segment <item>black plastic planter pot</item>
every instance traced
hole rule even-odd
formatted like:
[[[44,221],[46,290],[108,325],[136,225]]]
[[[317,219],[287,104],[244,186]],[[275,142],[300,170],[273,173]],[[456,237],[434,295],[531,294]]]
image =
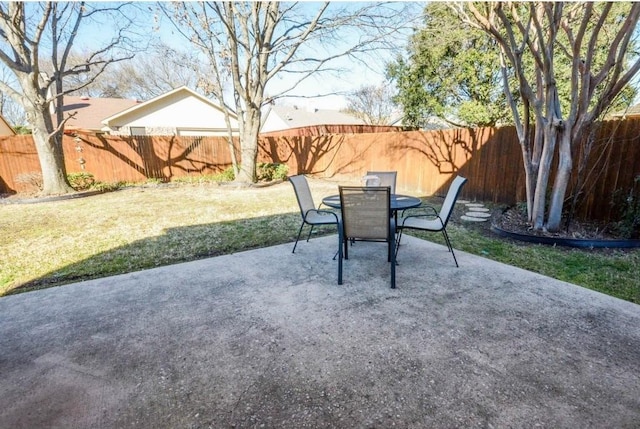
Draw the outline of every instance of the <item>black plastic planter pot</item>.
[[[556,237],[547,237],[522,234],[503,230],[495,226],[491,226],[491,231],[502,237],[505,237],[525,242],[538,244],[555,245],[579,248],[636,248],[640,247],[640,240],[626,240],[622,239],[618,240],[579,239]]]

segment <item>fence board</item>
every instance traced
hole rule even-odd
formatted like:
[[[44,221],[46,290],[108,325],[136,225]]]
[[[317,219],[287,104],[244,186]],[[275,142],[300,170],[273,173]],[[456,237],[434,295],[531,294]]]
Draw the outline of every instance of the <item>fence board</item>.
[[[29,180],[29,176],[38,176],[41,172],[37,153],[31,136],[18,135],[0,138],[0,186],[2,186],[1,192],[21,192],[30,191],[34,185],[33,181]]]

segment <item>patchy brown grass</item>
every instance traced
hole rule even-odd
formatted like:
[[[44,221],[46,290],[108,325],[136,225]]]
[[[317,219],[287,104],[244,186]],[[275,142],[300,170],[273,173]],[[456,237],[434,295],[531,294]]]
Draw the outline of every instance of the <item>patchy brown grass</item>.
[[[293,241],[300,224],[299,212],[291,184],[285,182],[271,186],[258,188],[239,188],[209,184],[191,184],[135,187],[85,198],[33,204],[0,204],[0,295],[55,286],[77,281],[122,273]],[[635,267],[640,266],[640,251],[596,251],[556,248],[518,243],[492,236],[485,225],[462,223],[457,213],[448,228],[455,248],[604,292],[640,304],[640,288]],[[338,182],[309,180],[317,204],[326,195],[337,193]],[[319,234],[335,233],[335,227],[317,230]],[[438,242],[441,235],[431,234],[423,237]],[[435,204],[442,200],[429,198]]]
[[[7,294],[17,289],[28,290],[147,268],[285,242],[293,239],[299,225],[299,212],[291,185],[285,182],[268,187],[258,188],[237,188],[212,184],[192,185],[135,187],[84,198],[32,204],[0,204],[0,227],[3,236],[0,242],[0,294]],[[336,184],[312,181],[312,189],[319,196],[337,192]]]

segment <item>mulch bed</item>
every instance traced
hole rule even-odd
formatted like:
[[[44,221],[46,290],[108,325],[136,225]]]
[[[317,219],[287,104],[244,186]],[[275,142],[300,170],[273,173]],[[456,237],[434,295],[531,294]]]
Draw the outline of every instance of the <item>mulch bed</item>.
[[[587,222],[576,220],[571,221],[568,226],[565,225],[561,231],[551,232],[544,230],[533,230],[527,220],[526,215],[519,209],[509,208],[493,217],[493,224],[497,227],[505,231],[526,235],[542,237],[580,239],[607,240],[614,240],[623,238],[616,234],[611,225],[597,222]]]

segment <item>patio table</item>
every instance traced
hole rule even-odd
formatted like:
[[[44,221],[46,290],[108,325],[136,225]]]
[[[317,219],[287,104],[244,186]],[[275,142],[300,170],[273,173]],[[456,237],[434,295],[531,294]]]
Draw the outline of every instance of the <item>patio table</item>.
[[[398,223],[398,211],[421,206],[421,200],[418,198],[400,194],[390,194],[390,208],[396,224]],[[340,194],[323,197],[322,204],[332,208],[341,209]]]
[[[398,210],[402,210],[410,208],[417,207],[421,204],[421,200],[418,198],[400,194],[391,194],[390,199],[390,208],[396,215]],[[340,194],[324,197],[321,203],[327,206],[332,208],[341,209]]]

